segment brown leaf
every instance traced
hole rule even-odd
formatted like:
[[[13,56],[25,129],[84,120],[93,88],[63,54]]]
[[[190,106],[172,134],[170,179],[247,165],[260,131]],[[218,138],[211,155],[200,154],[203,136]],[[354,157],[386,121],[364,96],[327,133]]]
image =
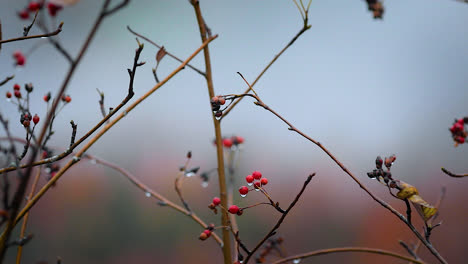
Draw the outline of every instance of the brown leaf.
[[[397,184],[400,190],[397,194],[397,197],[403,200],[408,199],[413,205],[418,213],[423,219],[424,221],[428,220],[436,214],[438,208],[436,208],[425,201],[422,198],[419,194],[418,190],[413,186],[400,180]]]
[[[156,60],[158,64],[167,53],[163,45],[159,50],[156,55]]]

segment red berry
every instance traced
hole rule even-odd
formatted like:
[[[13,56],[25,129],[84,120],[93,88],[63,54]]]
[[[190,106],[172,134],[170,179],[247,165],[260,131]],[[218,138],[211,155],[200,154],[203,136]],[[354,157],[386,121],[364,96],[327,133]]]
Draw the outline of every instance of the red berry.
[[[47,102],[50,100],[51,96],[50,92],[44,96],[43,99],[46,103]]]
[[[237,214],[238,210],[239,212],[239,207],[235,205],[231,205],[228,210],[231,214]]]
[[[222,116],[223,112],[220,110],[219,110],[215,112],[215,117],[216,117],[218,118]]]
[[[24,56],[24,55],[21,54],[21,55],[15,57],[16,63],[16,65],[20,66],[24,66],[26,60]]]
[[[236,140],[238,144],[242,144],[244,142],[244,138],[239,136],[236,136]]]
[[[463,137],[457,137],[456,141],[461,144],[465,143],[465,138]]]
[[[239,193],[242,195],[246,195],[249,191],[248,187],[247,186],[243,186],[239,188]]]
[[[67,95],[67,96],[64,97],[64,101],[68,103],[71,102],[71,97]]]
[[[252,175],[248,175],[247,177],[246,175],[246,179],[247,183],[252,183],[254,181],[254,177]]]
[[[223,143],[224,147],[230,148],[231,146],[232,148],[233,143],[231,139],[227,138],[225,138],[224,140],[223,138]]]
[[[463,129],[463,124],[462,124],[458,122],[456,123],[452,126],[452,127],[454,131],[452,132],[456,132],[464,130]]]
[[[207,229],[206,229],[202,232],[207,235],[208,238],[211,234],[213,232]]]
[[[19,91],[14,91],[14,94],[16,98],[21,98],[22,96],[21,97],[21,92]]]
[[[11,98],[12,97],[12,93],[8,91],[6,94],[7,99],[8,98]]]
[[[254,187],[257,189],[261,187],[261,182],[257,181],[258,182],[254,182]]]
[[[261,178],[260,183],[261,181],[261,185],[267,185],[268,183],[268,179],[266,178]]]
[[[220,96],[218,96],[218,100],[220,105],[224,105],[226,101],[225,98],[224,98]]]
[[[34,124],[37,124],[38,123],[40,119],[38,115],[36,114],[35,114],[32,120],[33,120]]]
[[[199,237],[199,239],[203,241],[204,239],[205,241],[208,237],[208,235],[206,233],[202,232]]]
[[[62,6],[54,4],[49,2],[47,6],[48,11],[51,16],[56,16],[57,12],[61,10],[62,8]]]
[[[24,128],[25,127],[29,127],[30,125],[30,121],[28,120],[24,120],[23,123]]]
[[[25,9],[23,10],[19,12],[18,11],[18,15],[21,19],[25,20],[29,18],[29,14],[28,10]]]
[[[211,98],[211,103],[215,105],[219,104],[219,100],[218,96],[215,96]]]
[[[34,1],[31,1],[28,6],[28,8],[29,10],[35,12],[33,11],[37,11],[41,7],[39,3]]]
[[[221,203],[221,199],[217,197],[214,197],[213,200],[213,204],[216,206],[220,204]]]
[[[19,84],[15,84],[13,87],[15,91],[19,91],[20,89],[20,85]]]
[[[464,124],[464,119],[462,118],[458,120],[457,123],[458,123],[462,125]]]
[[[252,174],[252,176],[255,178],[253,179],[259,180],[262,176],[262,174],[258,171],[254,171]]]

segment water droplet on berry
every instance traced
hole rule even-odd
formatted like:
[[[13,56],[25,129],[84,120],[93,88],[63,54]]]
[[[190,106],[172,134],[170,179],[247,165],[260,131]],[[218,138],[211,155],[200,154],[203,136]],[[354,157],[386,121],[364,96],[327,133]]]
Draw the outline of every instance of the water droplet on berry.
[[[255,192],[256,190],[257,192],[261,190],[259,188],[255,188]]]
[[[149,192],[145,192],[145,196],[149,198],[151,197],[151,193]]]
[[[243,194],[239,195],[243,198],[245,198],[247,195],[246,194],[242,195]]]
[[[46,168],[45,167],[44,172],[49,173],[51,172],[51,169],[50,168]]]
[[[203,181],[201,184],[201,185],[203,188],[207,188],[209,184],[208,183],[207,181]]]
[[[7,102],[11,102],[11,98],[7,98],[7,100],[6,98]]]
[[[301,259],[297,258],[299,259],[294,259],[293,262],[295,264],[297,264],[301,262]]]
[[[252,186],[253,184],[253,182],[249,183],[247,183],[248,186]]]

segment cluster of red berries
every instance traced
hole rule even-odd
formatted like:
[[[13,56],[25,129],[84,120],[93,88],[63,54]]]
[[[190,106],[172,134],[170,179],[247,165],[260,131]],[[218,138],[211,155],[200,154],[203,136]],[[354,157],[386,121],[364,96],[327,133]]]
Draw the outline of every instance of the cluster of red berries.
[[[40,120],[39,116],[36,113],[33,118],[32,116],[31,118],[31,114],[25,113],[21,115],[20,119],[20,123],[26,128],[30,126],[30,123],[32,120],[35,126]]]
[[[366,1],[368,5],[368,10],[373,12],[373,17],[376,19],[382,19],[384,11],[384,9],[383,5],[380,1],[376,0],[366,0]]]
[[[222,116],[223,113],[221,109],[220,109],[222,104],[223,106],[226,102],[225,98],[223,96],[219,95],[211,98],[211,101],[212,111],[215,112],[215,116],[218,118]]]
[[[214,197],[211,204],[208,207],[214,211],[216,215],[217,211],[217,206],[220,206],[221,202],[221,199],[218,197]],[[236,205],[231,205],[228,209],[227,211],[232,214],[242,215],[243,213],[243,209],[240,208]]]
[[[30,15],[30,13],[34,13],[43,8],[44,6],[44,0],[40,1],[32,1],[22,10],[18,12],[18,16],[22,19],[24,20],[29,19]],[[56,16],[58,12],[59,11],[63,8],[62,6],[48,1],[47,6],[48,12],[50,16]]]
[[[223,146],[227,148],[231,148],[233,146],[237,146],[243,143],[244,142],[244,138],[240,136],[233,136],[229,138],[223,138],[222,143],[223,141]]]
[[[24,66],[26,61],[26,59],[24,55],[21,51],[16,51],[13,53],[13,57],[15,61],[15,64],[18,66]]]
[[[200,234],[199,239],[203,241],[204,240],[205,240],[210,237],[215,227],[214,224],[211,224]]]
[[[262,175],[261,172],[257,171],[253,171],[251,175],[246,176],[246,181],[249,186],[251,186],[253,185],[256,191],[257,190],[258,191],[260,187],[268,184],[268,179],[263,177],[262,179]],[[247,186],[243,186],[239,189],[239,193],[244,196],[248,193],[249,190]]]
[[[455,141],[456,145],[465,143],[467,135],[468,135],[467,131],[465,128],[465,124],[468,124],[468,117],[465,117],[454,121],[453,125],[449,129],[452,135],[453,140]]]

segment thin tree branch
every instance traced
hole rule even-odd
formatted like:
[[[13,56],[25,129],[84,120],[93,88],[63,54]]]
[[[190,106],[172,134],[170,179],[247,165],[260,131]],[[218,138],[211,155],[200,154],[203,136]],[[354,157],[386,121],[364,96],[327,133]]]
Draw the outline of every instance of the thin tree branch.
[[[25,38],[29,33],[29,32],[34,24],[36,20],[37,16],[39,12],[39,8],[38,10],[36,10],[34,17],[30,25],[26,27],[25,25],[23,35]],[[61,28],[61,26],[58,27]]]
[[[11,76],[7,76],[5,79],[0,82],[0,86],[2,86],[8,82],[9,81],[11,80],[16,76],[12,75]]]
[[[344,247],[342,248],[334,248],[318,250],[306,253],[296,255],[281,259],[274,262],[271,264],[278,264],[285,263],[289,261],[300,260],[314,256],[324,255],[329,254],[345,252],[359,252],[375,254],[389,256],[400,259],[410,261],[414,263],[421,264],[426,264],[423,261],[408,257],[392,252],[384,250],[378,249],[367,248],[359,247]]]
[[[159,45],[153,41],[143,35],[138,33],[133,30],[127,25],[127,29],[133,34],[141,38],[158,48],[162,48],[163,47]],[[187,66],[198,73],[203,76],[206,76],[206,74],[202,71],[195,67],[190,64],[187,64]],[[183,62],[183,61],[174,55],[170,53],[166,50],[166,54],[170,57],[176,60],[181,63]],[[159,80],[157,79],[155,71],[153,71],[153,73],[157,82],[159,82]]]
[[[248,263],[248,261],[253,255],[269,238],[275,234],[277,229],[279,228],[289,212],[295,205],[296,204],[303,193],[305,189],[315,175],[315,173],[311,174],[311,176],[310,174],[304,183],[301,190],[300,191],[296,196],[284,213],[282,214],[280,218],[277,222],[276,224],[262,240],[260,240],[254,248],[248,255],[246,258],[244,263]]]
[[[63,22],[61,22],[56,30],[52,32],[43,34],[36,35],[30,36],[26,36],[15,38],[3,40],[0,40],[0,44],[8,43],[11,42],[24,40],[29,39],[39,38],[48,37],[54,36],[58,34],[62,31]]]
[[[227,199],[227,192],[225,172],[224,156],[222,140],[222,135],[220,121],[216,119],[214,113],[212,113],[212,118],[215,132],[217,160],[218,176],[218,180],[221,203],[221,207],[228,208]],[[212,76],[212,72],[210,54],[208,45],[206,45],[203,50],[204,54],[205,68],[205,77],[207,85],[210,103],[211,98],[215,96]],[[208,35],[207,28],[203,18],[198,0],[191,0],[191,3],[194,9],[202,42],[206,42]],[[223,245],[222,249],[223,253],[224,264],[232,264],[231,249],[231,240],[229,230],[223,228],[222,233]],[[227,211],[223,210],[221,213],[221,221],[223,226],[228,226],[230,221]]]
[[[457,174],[453,173],[442,167],[441,170],[446,174],[452,177],[458,178],[467,177],[468,175],[468,173]]]
[[[420,259],[414,251],[414,250],[409,247],[405,242],[400,240],[399,243],[414,259],[419,260],[420,260]],[[411,260],[409,263],[413,263]]]

